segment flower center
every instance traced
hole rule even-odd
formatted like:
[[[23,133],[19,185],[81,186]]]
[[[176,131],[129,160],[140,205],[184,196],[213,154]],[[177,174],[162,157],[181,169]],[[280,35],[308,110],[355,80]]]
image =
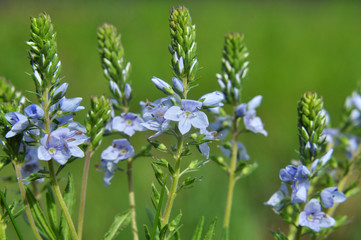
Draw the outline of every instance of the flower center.
[[[49,148],[49,152],[52,156],[53,155],[56,153],[56,148]]]
[[[126,119],[126,123],[129,125],[133,124],[132,123],[132,120],[128,119],[127,121]]]
[[[186,112],[185,110],[185,116],[187,117],[191,115],[193,113],[187,110]]]

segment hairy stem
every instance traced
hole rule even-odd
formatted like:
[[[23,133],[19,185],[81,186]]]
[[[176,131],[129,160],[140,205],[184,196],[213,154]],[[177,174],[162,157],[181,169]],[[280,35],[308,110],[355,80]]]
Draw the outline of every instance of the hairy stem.
[[[231,161],[230,166],[228,170],[229,176],[229,180],[227,197],[226,204],[224,219],[223,226],[224,229],[228,229],[229,227],[231,211],[233,198],[233,194],[236,181],[235,175],[237,159],[238,148],[237,144],[238,136],[238,118],[233,120],[233,135],[232,140],[233,138],[232,150]]]
[[[36,226],[34,219],[31,213],[30,207],[26,199],[26,194],[23,182],[22,181],[22,175],[20,169],[20,165],[17,159],[15,159],[14,162],[17,178],[18,183],[20,190],[23,202],[23,203],[26,207],[25,209],[28,220],[32,230],[37,240],[42,240],[42,238],[39,233]]]
[[[172,177],[173,177],[173,179],[170,191],[168,197],[162,220],[162,227],[163,227],[167,224],[168,224],[173,204],[174,201],[177,193],[179,179],[180,177],[180,163],[182,155],[183,147],[183,134],[178,140],[178,148],[177,153],[175,157],[176,163],[174,173]]]
[[[136,218],[135,199],[134,193],[133,178],[133,169],[132,171],[133,158],[128,158],[127,163],[127,175],[128,179],[129,197],[129,203],[131,214],[131,220],[132,228],[133,240],[137,240],[139,239]]]
[[[83,227],[84,219],[85,207],[86,197],[87,185],[89,168],[90,164],[90,160],[93,154],[92,147],[92,145],[90,144],[87,149],[85,155],[86,156],[84,165],[82,182],[81,195],[79,210],[78,227],[78,238],[81,239],[82,239]]]

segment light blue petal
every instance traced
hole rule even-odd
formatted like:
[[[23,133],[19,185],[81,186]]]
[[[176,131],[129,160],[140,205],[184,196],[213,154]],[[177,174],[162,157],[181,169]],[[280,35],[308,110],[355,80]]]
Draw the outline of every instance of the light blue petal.
[[[196,112],[194,112],[192,118],[189,120],[191,120],[191,124],[196,128],[207,128],[209,125],[208,119],[206,114],[204,112],[198,111]]]
[[[321,194],[321,200],[325,208],[329,208],[333,207],[334,203],[334,201],[331,193],[328,189],[324,189],[321,193],[320,196]]]
[[[83,158],[84,156],[84,152],[77,146],[69,146],[69,150],[72,156],[80,158]]]
[[[208,143],[203,143],[198,146],[200,151],[206,158],[207,159],[209,158],[210,146],[209,148]]]
[[[182,115],[179,121],[178,126],[179,130],[183,136],[185,134],[191,129],[191,123],[190,119],[187,118]]]
[[[258,107],[258,105],[259,107],[262,101],[262,97],[263,96],[259,95],[255,97],[248,102],[248,110],[254,109]]]
[[[202,102],[193,100],[183,99],[182,101],[181,99],[181,104],[185,111],[188,111],[193,112],[200,109],[202,106]]]
[[[334,226],[336,222],[335,219],[334,219],[330,216],[326,214],[324,214],[322,219],[321,219],[319,224],[321,228],[328,228]]]
[[[198,100],[202,102],[204,106],[211,106],[218,107],[223,106],[222,101],[224,100],[224,96],[222,92],[216,91],[209,93],[202,96],[202,97]]]
[[[102,153],[101,155],[101,159],[107,160],[108,161],[112,161],[116,160],[119,154],[119,151],[118,151],[114,148],[112,146],[108,146]]]
[[[38,149],[38,158],[39,160],[43,160],[47,161],[51,159],[51,155],[49,153],[45,148],[44,146],[40,146]]]
[[[183,116],[184,112],[181,109],[181,108],[177,106],[173,106],[171,107],[165,112],[164,117],[166,119],[174,121],[179,121],[182,114]]]
[[[183,83],[177,78],[174,77],[172,78],[173,86],[175,89],[176,90],[182,93],[183,93],[184,89],[183,88]]]
[[[117,116],[113,119],[112,124],[112,128],[117,131],[119,132],[123,132],[126,126],[125,121],[124,123],[124,119],[119,116]]]
[[[304,209],[306,213],[310,214],[311,213],[317,213],[321,212],[321,206],[318,200],[316,199],[311,199],[306,205]]]

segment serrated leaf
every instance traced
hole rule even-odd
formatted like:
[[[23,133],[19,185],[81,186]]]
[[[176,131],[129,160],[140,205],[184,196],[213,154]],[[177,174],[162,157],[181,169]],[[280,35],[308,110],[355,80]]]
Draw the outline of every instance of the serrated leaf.
[[[64,191],[63,197],[69,212],[70,216],[72,216],[74,208],[75,202],[75,195],[73,178],[70,173],[68,176],[68,182]],[[60,232],[59,234],[66,239],[71,239],[71,233],[67,222],[65,216],[62,211],[60,218],[60,226],[59,228]]]
[[[105,240],[110,240],[115,239],[121,230],[128,226],[131,220],[131,214],[130,210],[124,212],[123,213],[116,216],[114,220],[107,233],[105,234],[104,239]]]
[[[213,240],[215,235],[215,229],[217,221],[217,218],[214,218],[210,225],[209,226],[209,227],[204,238],[202,239],[205,240]]]
[[[45,217],[45,216],[39,204],[32,193],[30,189],[26,186],[24,186],[26,191],[26,198],[28,202],[32,215],[39,228],[41,231],[47,238],[52,239],[57,239],[56,235],[53,231]]]
[[[204,223],[204,216],[202,216],[201,220],[199,222],[193,235],[192,240],[199,240],[201,239]]]
[[[54,232],[58,232],[57,214],[57,210],[54,195],[51,186],[52,185],[48,185],[48,190],[46,193],[46,200],[48,217],[50,222],[50,226],[51,226]]]

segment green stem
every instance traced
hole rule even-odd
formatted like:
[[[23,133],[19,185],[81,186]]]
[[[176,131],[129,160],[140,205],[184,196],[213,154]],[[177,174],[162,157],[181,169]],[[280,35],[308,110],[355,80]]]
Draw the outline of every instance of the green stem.
[[[129,204],[131,212],[131,220],[132,228],[133,240],[137,240],[139,239],[136,218],[135,199],[134,193],[133,178],[133,173],[132,168],[133,160],[132,158],[128,158],[127,163],[127,174],[128,180],[129,196]]]
[[[90,164],[90,160],[93,154],[92,147],[92,145],[90,144],[87,149],[85,155],[86,156],[84,165],[83,174],[82,184],[81,193],[80,205],[78,223],[78,238],[81,239],[82,239],[83,227],[84,219],[85,207],[86,197],[87,185],[89,169]]]
[[[180,165],[181,157],[183,149],[183,134],[178,140],[178,148],[177,153],[175,157],[176,163],[174,173],[172,177],[173,177],[173,179],[170,191],[168,197],[164,213],[163,215],[162,226],[163,227],[167,224],[168,224],[171,212],[175,197],[176,197],[180,175]]]
[[[0,213],[0,239],[7,239],[6,234],[6,226],[5,222],[2,218],[2,216]]]
[[[69,212],[65,202],[62,196],[62,194],[58,183],[56,178],[54,169],[53,160],[49,160],[51,161],[48,161],[49,170],[50,174],[50,178],[52,186],[55,191],[55,194],[59,202],[65,217],[68,225],[70,229],[72,236],[74,240],[78,240],[78,236]]]
[[[22,198],[28,220],[34,234],[37,240],[42,240],[42,238],[39,233],[36,226],[34,219],[31,213],[30,207],[26,199],[26,195],[24,185],[22,181],[22,177],[23,179],[20,169],[20,165],[17,159],[14,159],[14,163],[16,172],[17,178],[18,183]]]
[[[229,227],[231,212],[233,198],[233,194],[236,181],[235,175],[237,159],[238,149],[237,143],[238,137],[238,118],[233,120],[233,136],[232,153],[230,166],[228,170],[229,174],[229,180],[227,197],[226,204],[223,226],[224,229],[228,229]]]

